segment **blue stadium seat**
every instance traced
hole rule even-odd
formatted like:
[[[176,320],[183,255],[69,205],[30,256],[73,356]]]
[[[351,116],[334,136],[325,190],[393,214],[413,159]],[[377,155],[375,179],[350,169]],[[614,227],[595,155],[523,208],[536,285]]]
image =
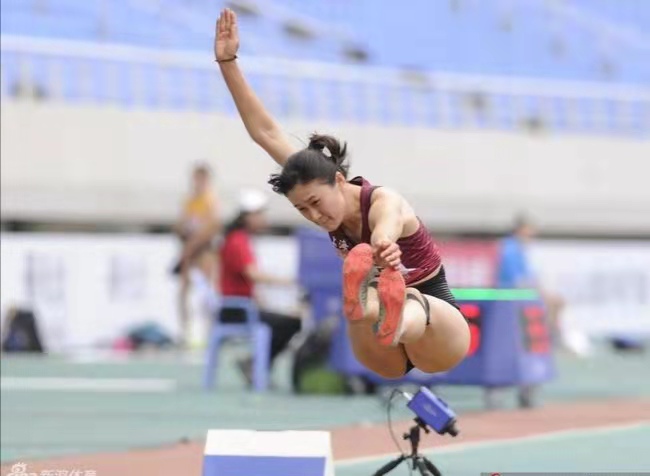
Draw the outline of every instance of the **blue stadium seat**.
[[[395,8],[395,2],[330,0],[271,0],[259,3],[259,15],[239,15],[243,57],[252,55],[336,63],[350,62],[342,50],[352,44],[366,49],[369,65],[442,72],[641,84],[650,84],[650,64],[647,33],[650,22],[650,5],[632,0],[571,0],[562,4],[582,16],[579,22],[569,14],[553,12],[541,1],[524,2],[452,0],[410,0],[407,8]],[[2,34],[124,44],[157,49],[191,50],[211,55],[215,16],[226,0],[212,4],[197,0],[163,0],[154,3],[143,0],[3,0],[1,20]],[[436,90],[420,92],[405,86],[395,90],[385,85],[373,92],[351,82],[305,79],[289,82],[266,77],[262,95],[273,97],[270,106],[276,114],[329,120],[376,121],[385,124],[417,124],[459,126],[467,121],[466,97],[452,94],[445,98]],[[65,100],[85,100],[177,109],[219,110],[234,115],[233,101],[216,98],[214,81],[206,71],[185,73],[149,65],[137,66],[98,61],[68,59],[60,63],[62,93]],[[483,127],[517,128],[527,116],[538,116],[560,128],[574,127],[559,114],[550,113],[532,98],[524,104],[521,117],[501,113],[512,98],[494,95],[487,99],[493,108],[486,112],[470,112],[473,125]],[[50,70],[45,59],[36,54],[29,60],[31,81],[39,85],[47,84]],[[2,69],[10,88],[20,78],[19,66],[13,52],[2,50]],[[312,27],[313,38],[302,39],[286,33],[285,27],[288,20]],[[644,126],[644,103],[631,108],[629,130],[643,130]],[[370,93],[387,100],[378,101],[379,118],[362,99]],[[195,85],[191,96],[185,88],[168,87],[166,95],[158,93],[162,86],[186,81]],[[431,106],[444,98],[452,106],[447,118]],[[584,113],[592,105],[582,100],[576,107]],[[621,32],[617,37],[604,36],[603,29]],[[424,104],[419,116],[412,113],[416,104]],[[253,86],[261,86],[261,78],[252,75]],[[136,75],[144,85],[133,84]]]
[[[358,1],[354,2],[306,0],[275,0],[269,4],[285,7],[282,14],[252,16],[240,16],[240,27],[249,51],[260,55],[334,62],[346,62],[342,50],[347,43],[356,43],[368,48],[369,64],[471,73],[611,81],[612,77],[603,74],[601,64],[607,57],[606,46],[611,40],[561,15],[554,15],[541,7],[542,2],[512,2],[510,10],[504,9],[503,2],[410,0],[408,8],[395,8],[393,2]],[[146,46],[204,50],[209,47],[215,16],[220,6],[182,0],[166,0],[160,12],[139,7],[137,2],[86,0],[82,2],[75,0],[7,0],[2,3],[2,33],[77,39],[98,40]],[[650,20],[650,7],[631,1],[614,2],[610,0],[574,0],[567,4],[595,22],[602,21],[631,35],[635,33],[644,40]],[[638,48],[628,41],[614,47],[614,81],[646,82],[650,75],[647,49]],[[283,28],[285,20],[306,18],[317,26],[315,38],[303,41],[287,35]],[[327,32],[347,32],[348,40]]]

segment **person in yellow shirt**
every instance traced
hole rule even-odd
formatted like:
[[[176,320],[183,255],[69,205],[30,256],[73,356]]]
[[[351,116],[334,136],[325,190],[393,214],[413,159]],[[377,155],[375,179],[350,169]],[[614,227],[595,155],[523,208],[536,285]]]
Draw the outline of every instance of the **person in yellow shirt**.
[[[208,282],[214,282],[216,266],[216,255],[213,244],[221,229],[221,222],[218,216],[219,209],[217,199],[213,189],[211,170],[204,164],[199,164],[193,169],[191,192],[184,202],[181,215],[174,227],[174,231],[181,241],[182,245],[181,257],[174,269],[174,273],[180,276],[179,302],[179,310],[181,337],[181,343],[186,344],[188,337],[187,333],[190,316],[188,300],[191,280],[191,270],[196,269],[202,273]]]

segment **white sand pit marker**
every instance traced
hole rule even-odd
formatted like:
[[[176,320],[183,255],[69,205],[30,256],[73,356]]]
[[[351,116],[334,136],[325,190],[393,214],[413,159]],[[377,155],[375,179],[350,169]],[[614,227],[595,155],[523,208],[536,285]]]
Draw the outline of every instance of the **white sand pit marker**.
[[[277,476],[334,476],[330,433],[322,431],[266,431],[244,430],[209,430],[204,453],[203,476],[247,476],[254,475]]]

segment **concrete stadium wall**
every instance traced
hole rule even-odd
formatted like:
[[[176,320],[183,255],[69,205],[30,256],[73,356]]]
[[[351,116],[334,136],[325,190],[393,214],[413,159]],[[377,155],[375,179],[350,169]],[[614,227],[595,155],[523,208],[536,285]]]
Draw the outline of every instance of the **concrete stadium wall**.
[[[284,124],[297,146],[313,130],[336,134],[350,143],[352,174],[364,174],[370,181],[400,190],[411,200],[424,221],[442,230],[496,230],[508,225],[514,213],[527,210],[546,231],[650,234],[650,142],[611,137],[539,136],[499,132],[409,129],[337,124],[293,123]],[[2,180],[2,218],[57,219],[170,222],[177,214],[181,197],[187,187],[192,162],[206,158],[214,165],[226,215],[231,211],[237,190],[244,185],[265,188],[266,178],[278,168],[249,140],[238,118],[187,112],[128,110],[105,107],[3,101],[1,126]],[[273,220],[289,224],[298,223],[303,219],[279,196],[273,200]]]

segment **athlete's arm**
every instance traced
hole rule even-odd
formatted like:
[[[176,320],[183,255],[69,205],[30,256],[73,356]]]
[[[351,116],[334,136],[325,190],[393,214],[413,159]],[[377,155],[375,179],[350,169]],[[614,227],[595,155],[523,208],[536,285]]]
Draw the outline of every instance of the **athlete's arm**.
[[[290,143],[278,125],[249,85],[238,65],[236,60],[223,62],[235,57],[239,47],[239,39],[235,13],[229,9],[225,9],[221,14],[217,22],[214,47],[216,58],[219,63],[222,75],[235,103],[241,118],[250,137],[260,146],[280,165],[284,165],[288,158],[297,150]]]
[[[371,245],[375,254],[375,260],[381,265],[396,268],[401,264],[401,252],[396,242],[403,234],[405,219],[403,209],[403,200],[399,195],[384,188],[375,190],[371,207],[369,213],[369,225],[371,230]]]

